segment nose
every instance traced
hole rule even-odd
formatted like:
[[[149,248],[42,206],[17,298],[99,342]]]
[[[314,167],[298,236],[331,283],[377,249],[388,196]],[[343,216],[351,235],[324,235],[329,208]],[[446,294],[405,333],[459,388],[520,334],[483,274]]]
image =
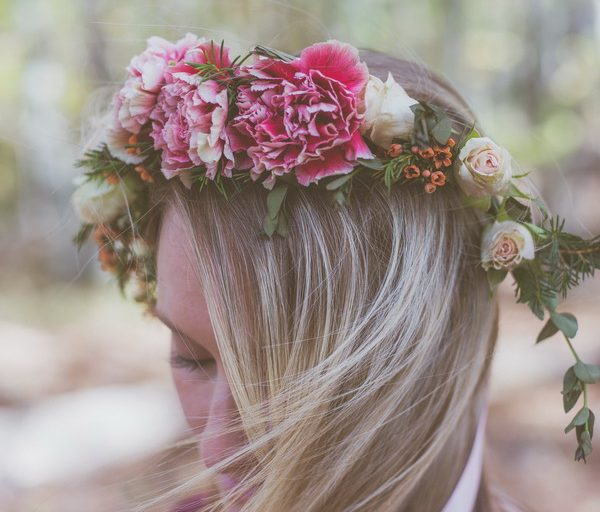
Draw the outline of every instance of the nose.
[[[210,407],[204,428],[199,437],[199,448],[201,457],[206,467],[211,467],[225,459],[237,449],[243,445],[245,439],[240,426],[233,432],[227,432],[226,429],[231,429],[233,422],[239,422],[239,414],[226,379],[220,371],[211,397]]]

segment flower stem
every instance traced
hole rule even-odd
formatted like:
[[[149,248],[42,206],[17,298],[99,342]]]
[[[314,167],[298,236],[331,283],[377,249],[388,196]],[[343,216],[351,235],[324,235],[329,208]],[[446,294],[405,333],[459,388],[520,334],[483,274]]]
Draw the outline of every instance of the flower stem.
[[[565,335],[564,336],[564,337],[571,351],[577,362],[581,362],[581,360],[574,348],[569,338]]]

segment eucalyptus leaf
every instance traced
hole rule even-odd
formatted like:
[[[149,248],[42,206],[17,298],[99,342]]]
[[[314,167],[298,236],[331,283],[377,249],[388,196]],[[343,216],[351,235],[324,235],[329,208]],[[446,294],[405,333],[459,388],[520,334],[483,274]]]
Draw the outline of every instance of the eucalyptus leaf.
[[[452,121],[448,116],[444,116],[432,129],[432,134],[436,140],[440,144],[446,144],[451,134],[452,126]]]
[[[278,222],[276,231],[280,236],[285,237],[288,235],[288,228],[287,217],[284,212],[281,212],[279,216],[279,222]]]
[[[554,311],[550,311],[551,319],[554,324],[566,337],[571,338],[575,337],[578,329],[577,319],[572,314],[568,313],[558,313]]]
[[[288,189],[288,184],[277,184],[274,188],[270,190],[267,196],[267,208],[269,217],[273,218],[277,217],[282,204]]]
[[[383,170],[384,168],[384,164],[379,158],[367,159],[360,158],[357,160],[359,164],[370,169],[375,170]]]
[[[564,432],[567,433],[575,427],[575,426],[584,425],[588,420],[590,412],[589,408],[583,406],[578,412],[569,424],[565,429]]]
[[[563,377],[563,393],[567,393],[575,389],[576,384],[577,386],[578,381],[577,377],[574,371],[574,364],[566,371]]]
[[[344,206],[346,203],[346,194],[341,190],[336,190],[333,195],[333,196],[335,200],[340,206]]]
[[[578,384],[575,388],[568,392],[563,394],[563,404],[564,412],[567,413],[574,407],[582,392],[581,388]]]
[[[271,217],[267,214],[264,219],[263,224],[263,229],[266,234],[270,237],[272,236],[276,229],[278,223],[278,219],[277,218],[273,218]]]
[[[600,366],[592,364],[588,364],[578,361],[574,366],[574,371],[577,377],[582,381],[587,384],[592,384],[600,382]]]
[[[350,179],[352,178],[352,174],[350,173],[348,174],[340,177],[326,184],[325,188],[328,190],[334,190],[340,187],[344,184]]]
[[[487,213],[491,206],[491,196],[475,197],[463,195],[462,198],[463,204],[469,207],[473,207]]]
[[[488,282],[490,286],[491,290],[494,290],[498,284],[500,284],[505,278],[508,272],[507,270],[500,270],[493,268],[487,269],[487,274]]]
[[[581,434],[580,446],[582,449],[584,457],[586,457],[590,455],[592,451],[591,438],[589,431],[583,431]]]
[[[554,323],[550,317],[538,335],[536,340],[536,344],[556,334],[559,330]]]

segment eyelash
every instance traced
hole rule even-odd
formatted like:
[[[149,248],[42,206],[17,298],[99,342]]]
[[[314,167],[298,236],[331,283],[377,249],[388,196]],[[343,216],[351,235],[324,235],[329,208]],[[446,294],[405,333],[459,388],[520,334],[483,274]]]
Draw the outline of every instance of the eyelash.
[[[169,360],[172,367],[177,368],[183,368],[191,370],[195,370],[209,365],[215,363],[214,359],[206,359],[200,360],[189,358],[179,355],[172,355]]]

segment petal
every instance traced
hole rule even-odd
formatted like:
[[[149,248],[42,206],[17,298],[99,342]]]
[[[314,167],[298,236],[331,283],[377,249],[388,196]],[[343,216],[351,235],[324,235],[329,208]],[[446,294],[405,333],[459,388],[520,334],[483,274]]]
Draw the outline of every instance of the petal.
[[[346,86],[349,90],[356,94],[361,90],[366,83],[369,77],[368,69],[365,63],[360,61],[358,50],[350,44],[341,42],[336,40],[329,40],[329,41],[312,45],[302,51],[298,61],[292,61],[300,70],[307,73],[311,70],[318,70],[324,75],[340,82]]]
[[[325,154],[323,160],[313,160],[298,166],[295,171],[298,182],[302,185],[307,186],[311,183],[317,182],[320,178],[336,174],[347,174],[353,170],[354,164],[345,159],[342,152],[338,146]]]

